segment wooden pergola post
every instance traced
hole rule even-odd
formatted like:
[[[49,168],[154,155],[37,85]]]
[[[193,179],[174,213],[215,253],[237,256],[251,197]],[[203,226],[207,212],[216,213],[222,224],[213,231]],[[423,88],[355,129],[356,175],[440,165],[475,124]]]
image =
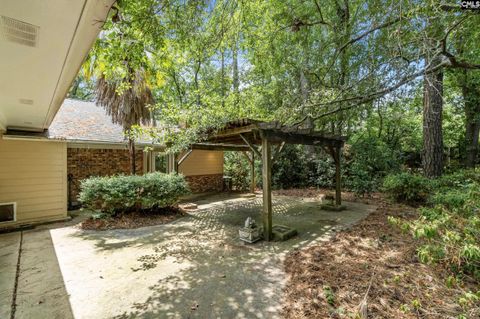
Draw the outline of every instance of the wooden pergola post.
[[[335,169],[336,188],[336,192],[335,201],[336,206],[341,206],[342,203],[341,194],[341,148],[337,146],[334,150],[334,158],[336,171]]]
[[[255,155],[253,150],[251,153],[250,170],[251,168],[251,182],[250,189],[251,193],[254,193],[255,191],[255,184],[256,186],[255,177]]]
[[[173,155],[173,172],[177,173],[179,172],[178,155],[179,154],[175,153]]]
[[[271,183],[271,144],[266,138],[262,138],[262,173],[263,183],[262,187],[263,191],[263,221],[264,239],[269,242],[272,238],[272,206]]]

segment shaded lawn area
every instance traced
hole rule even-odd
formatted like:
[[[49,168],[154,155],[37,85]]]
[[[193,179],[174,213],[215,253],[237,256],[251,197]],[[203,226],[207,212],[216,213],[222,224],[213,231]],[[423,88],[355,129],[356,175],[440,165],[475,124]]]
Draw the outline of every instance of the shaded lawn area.
[[[419,262],[416,255],[415,241],[410,234],[404,234],[395,226],[388,224],[388,215],[405,218],[414,218],[416,214],[415,209],[407,206],[389,204],[378,197],[369,201],[377,202],[378,209],[365,219],[347,231],[337,233],[333,239],[324,243],[292,252],[286,256],[285,268],[288,278],[285,303],[282,310],[283,318],[359,318],[358,313],[366,308],[369,318],[455,318],[464,312],[458,302],[458,296],[462,293],[461,288],[447,288],[446,283],[448,273],[439,267],[425,265]],[[479,318],[480,312],[467,314],[466,318]],[[466,290],[476,291],[477,287],[462,287]]]

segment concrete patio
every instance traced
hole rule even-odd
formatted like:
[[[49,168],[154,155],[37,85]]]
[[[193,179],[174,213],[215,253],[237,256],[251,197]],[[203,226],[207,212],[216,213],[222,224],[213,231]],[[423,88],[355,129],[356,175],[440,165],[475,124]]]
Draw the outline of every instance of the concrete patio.
[[[294,249],[328,240],[334,231],[358,222],[376,207],[355,203],[346,203],[348,210],[340,212],[321,211],[317,200],[282,196],[274,196],[273,222],[297,228],[299,235],[285,242],[261,242],[251,245],[244,244],[238,240],[238,229],[249,215],[260,222],[261,197],[247,199],[234,196],[216,195],[194,201],[199,208],[187,216],[168,224],[130,230],[84,231],[75,226],[75,222],[38,227],[31,230],[0,235],[0,318],[9,318],[15,302],[15,318],[276,318],[281,308],[283,285],[286,279],[283,270],[284,255]],[[15,282],[18,282],[15,295]]]

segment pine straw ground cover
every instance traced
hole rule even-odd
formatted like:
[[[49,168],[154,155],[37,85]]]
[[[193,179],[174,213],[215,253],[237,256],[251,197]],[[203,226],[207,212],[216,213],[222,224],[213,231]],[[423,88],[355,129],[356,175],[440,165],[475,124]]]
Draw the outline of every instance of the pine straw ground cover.
[[[405,218],[415,218],[416,212],[413,207],[389,204],[377,194],[371,199],[367,199],[370,203],[374,202],[378,206],[377,210],[360,223],[345,231],[339,233],[330,241],[321,245],[294,251],[286,257],[285,268],[288,278],[283,314],[285,318],[446,318],[480,318],[480,305],[472,307],[466,312],[459,304],[459,297],[467,290],[475,291],[479,288],[467,283],[462,287],[448,288],[446,284],[447,272],[439,267],[422,264],[417,260],[415,243],[412,237],[389,224],[387,220],[388,215]],[[301,196],[302,191],[290,191],[291,195]],[[348,200],[354,199],[351,194],[345,194]],[[309,190],[310,195],[316,196]]]
[[[98,230],[121,229],[131,229],[168,223],[185,215],[185,211],[178,207],[168,207],[159,209],[155,208],[146,210],[134,211],[123,213],[116,216],[110,216],[99,218],[90,217],[80,224],[80,228],[84,230]]]

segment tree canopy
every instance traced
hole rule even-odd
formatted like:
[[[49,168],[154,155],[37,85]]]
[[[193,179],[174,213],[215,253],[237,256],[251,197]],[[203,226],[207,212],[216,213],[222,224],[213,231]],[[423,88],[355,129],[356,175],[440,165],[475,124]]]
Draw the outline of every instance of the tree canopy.
[[[155,101],[154,116],[165,128],[181,124],[189,128],[174,136],[162,135],[162,139],[173,142],[177,151],[196,138],[205,128],[219,125],[228,120],[245,117],[282,122],[323,131],[330,134],[349,136],[373,122],[379,125],[380,135],[398,113],[410,112],[412,103],[417,103],[417,115],[422,113],[421,89],[429,83],[428,74],[445,74],[441,99],[446,101],[447,113],[453,107],[461,118],[446,114],[445,121],[459,123],[475,116],[477,102],[480,63],[479,32],[480,16],[473,11],[462,10],[455,0],[440,4],[436,1],[332,0],[328,1],[308,0],[248,0],[137,0],[133,1],[118,1],[113,5],[110,17],[104,24],[104,30],[80,73],[84,83],[83,88],[88,88],[88,82],[100,79],[116,83],[116,94],[123,95],[130,87],[128,79],[129,70],[143,70],[145,86],[151,89]],[[475,140],[475,120],[462,140]],[[452,138],[449,132],[445,137],[445,144],[450,147]]]

